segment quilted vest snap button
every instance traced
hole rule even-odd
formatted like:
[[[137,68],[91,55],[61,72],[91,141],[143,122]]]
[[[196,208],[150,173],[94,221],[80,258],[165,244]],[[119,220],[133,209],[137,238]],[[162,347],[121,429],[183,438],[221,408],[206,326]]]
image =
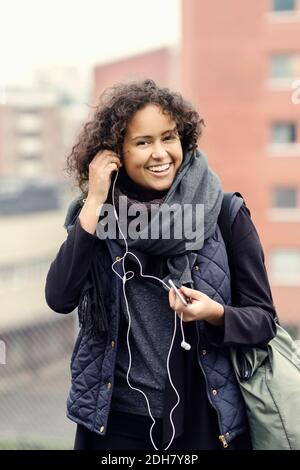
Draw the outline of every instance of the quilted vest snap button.
[[[120,259],[120,256],[116,256],[115,259],[115,261],[120,261],[121,257]]]
[[[103,427],[102,425],[100,428],[100,433],[103,433],[105,429],[104,425]]]
[[[194,271],[199,271],[200,269],[198,265],[195,265],[193,268]]]
[[[204,348],[202,351],[202,355],[206,355],[207,353],[207,352]]]
[[[214,396],[216,396],[218,392],[216,389],[213,389],[212,392]]]

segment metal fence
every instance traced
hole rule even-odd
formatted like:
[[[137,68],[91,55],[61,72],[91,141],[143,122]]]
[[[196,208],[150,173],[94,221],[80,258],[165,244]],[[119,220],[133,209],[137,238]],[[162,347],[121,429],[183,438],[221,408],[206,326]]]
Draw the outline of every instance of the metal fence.
[[[70,384],[70,359],[77,331],[77,316],[75,312],[68,315],[54,315],[52,320],[1,333],[0,388],[0,449],[71,449],[73,445],[75,432],[75,425],[66,416],[66,402]]]

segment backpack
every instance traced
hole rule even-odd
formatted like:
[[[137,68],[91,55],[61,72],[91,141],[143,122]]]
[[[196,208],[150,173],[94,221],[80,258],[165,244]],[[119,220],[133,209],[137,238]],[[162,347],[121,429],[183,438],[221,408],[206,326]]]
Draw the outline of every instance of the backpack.
[[[252,347],[230,348],[230,356],[238,383],[246,405],[253,450],[300,450],[300,352],[292,338],[277,321],[277,331],[276,335],[265,348]],[[230,203],[234,194],[242,197],[241,193],[225,193],[218,222],[226,247],[230,271],[233,277],[231,242]],[[235,279],[232,277],[232,287]],[[231,295],[234,299],[234,291]]]

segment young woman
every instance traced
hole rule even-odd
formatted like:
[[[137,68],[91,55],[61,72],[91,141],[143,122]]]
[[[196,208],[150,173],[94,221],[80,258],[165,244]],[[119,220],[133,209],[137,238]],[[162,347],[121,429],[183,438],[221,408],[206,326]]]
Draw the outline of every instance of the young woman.
[[[102,96],[91,121],[86,124],[68,159],[68,169],[76,178],[81,195],[70,204],[65,222],[68,234],[49,270],[46,282],[46,300],[51,309],[60,313],[70,313],[78,306],[80,330],[71,359],[72,385],[67,404],[67,416],[77,424],[74,449],[139,450],[154,450],[251,449],[251,444],[245,408],[229,357],[229,346],[264,346],[276,335],[275,312],[264,262],[264,254],[249,211],[241,198],[234,196],[230,209],[234,279],[234,284],[231,289],[227,253],[218,223],[223,196],[219,177],[209,168],[206,156],[196,147],[204,122],[193,107],[178,93],[157,86],[153,80],[119,84],[107,90]],[[114,236],[112,222],[121,219],[121,201],[126,201],[127,213],[125,222],[135,222],[134,209],[140,209],[147,218],[147,222],[140,232],[136,223],[125,233],[120,222]],[[193,211],[189,212],[190,233],[196,227],[194,241],[185,230],[180,237],[174,235],[180,224],[180,207],[203,207],[203,217],[198,219]],[[108,225],[103,209],[114,208],[105,239],[103,227]],[[168,283],[170,278],[180,289],[185,305]],[[179,212],[173,216],[163,211],[174,204]],[[158,236],[149,237],[152,221]]]

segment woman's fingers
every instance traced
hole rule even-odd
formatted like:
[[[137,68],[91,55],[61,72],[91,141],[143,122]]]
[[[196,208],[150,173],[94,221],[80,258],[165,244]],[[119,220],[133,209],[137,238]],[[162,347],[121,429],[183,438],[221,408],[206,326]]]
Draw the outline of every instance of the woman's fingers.
[[[122,166],[122,163],[119,156],[115,153],[107,151],[100,151],[102,152],[98,152],[89,165],[92,168],[98,169],[99,168],[101,170],[111,163],[116,163],[119,165],[117,166]]]
[[[184,297],[196,300],[200,300],[203,298],[203,294],[200,291],[183,286],[182,285],[179,289],[179,290],[183,295]],[[169,293],[169,299],[173,302],[174,302],[178,300],[182,306],[183,305],[182,303],[176,294],[175,290],[172,288],[170,288]]]
[[[193,299],[197,300],[201,300],[202,296],[201,292],[193,289],[191,289],[185,286],[181,286],[180,289],[180,290],[185,296],[190,298]]]
[[[196,319],[195,316],[195,312],[193,309],[193,305],[191,304],[187,306],[184,305],[181,301],[176,294],[175,290],[172,288],[170,288],[169,293],[169,303],[171,308],[176,312],[178,317],[181,318],[181,314],[182,316],[182,321],[185,322],[192,321]],[[195,308],[195,303],[194,306]]]
[[[184,310],[186,307],[179,298],[173,288],[170,288],[169,293],[169,301],[170,307],[174,310]]]

